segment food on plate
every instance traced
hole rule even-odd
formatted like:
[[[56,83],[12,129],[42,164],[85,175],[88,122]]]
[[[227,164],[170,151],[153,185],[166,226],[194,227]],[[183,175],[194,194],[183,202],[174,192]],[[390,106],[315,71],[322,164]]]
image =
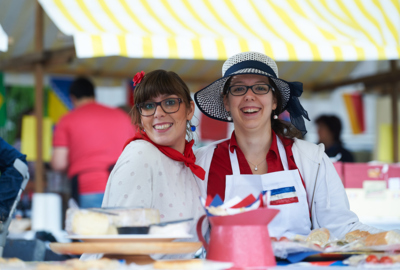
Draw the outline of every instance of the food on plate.
[[[343,261],[343,263],[352,266],[361,266],[365,264],[372,265],[371,267],[375,269],[381,269],[384,267],[386,270],[386,266],[382,266],[385,265],[389,265],[390,269],[399,269],[400,257],[400,255],[373,254],[367,255],[363,254],[365,255],[355,255],[350,257]],[[364,267],[360,267],[363,268],[364,270]],[[396,268],[393,267],[396,266]]]
[[[369,254],[365,260],[367,263],[378,263],[379,261],[378,257],[375,255],[371,254],[370,256]]]
[[[25,262],[17,258],[8,258],[10,259],[0,257],[0,265],[4,264],[11,267],[25,267]],[[1,270],[1,266],[0,268]]]
[[[118,234],[117,227],[140,227],[147,226],[160,222],[160,215],[158,209],[150,209],[138,208],[134,209],[114,208],[109,208],[77,209],[71,208],[67,210],[66,217],[66,230],[69,234],[84,235],[111,235]]]
[[[156,269],[202,269],[203,267],[203,261],[199,259],[191,259],[187,260],[163,260],[157,261],[153,264],[153,268]]]
[[[315,229],[307,236],[306,241],[313,244],[316,244],[322,247],[326,245],[328,242],[330,237],[330,233],[328,229],[324,228],[317,228],[319,229]]]
[[[191,221],[187,221],[185,222],[173,223],[159,226],[157,225],[151,225],[150,228],[149,234],[159,235],[180,236],[184,236],[189,234]]]
[[[95,270],[106,270],[111,269],[109,270],[119,269],[120,264],[117,260],[113,260],[105,258],[95,260],[90,260],[84,261],[77,259],[73,259],[62,262],[52,263],[48,262],[44,263],[39,263],[36,268],[38,270],[84,270],[88,269]]]
[[[296,234],[293,239],[295,241],[306,242],[307,236]]]
[[[398,232],[394,231],[386,231],[380,233],[368,235],[365,239],[365,245],[368,246],[388,245],[396,244],[400,244],[400,235]]]
[[[146,208],[124,209],[121,208],[111,209],[112,210],[106,209],[106,210],[119,215],[111,216],[113,225],[117,227],[134,226],[142,227],[143,226],[148,226],[152,224],[160,223],[160,215],[158,209]]]
[[[364,231],[357,230],[350,232],[345,235],[345,239],[344,240],[350,243],[354,241],[359,240],[361,238],[367,237],[367,236],[371,234],[367,231]]]
[[[68,233],[80,235],[103,235],[108,234],[110,225],[110,221],[107,215],[95,212],[84,210],[73,210],[72,214],[69,208],[67,211],[67,217],[71,215],[71,218],[66,220],[67,227],[66,229]]]

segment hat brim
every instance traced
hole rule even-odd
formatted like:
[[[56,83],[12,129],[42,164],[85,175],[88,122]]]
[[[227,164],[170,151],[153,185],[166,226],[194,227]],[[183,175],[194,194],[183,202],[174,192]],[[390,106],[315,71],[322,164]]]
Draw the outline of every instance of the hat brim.
[[[291,93],[289,85],[286,81],[276,78],[270,74],[266,72],[256,69],[250,68],[242,69],[230,74],[223,77],[215,81],[209,85],[195,93],[194,98],[197,105],[201,112],[207,116],[211,118],[216,120],[228,122],[232,122],[232,120],[228,120],[228,117],[230,117],[230,113],[225,109],[222,92],[226,83],[230,77],[237,75],[253,74],[262,75],[267,77],[273,80],[281,94],[282,98],[282,112],[284,111],[288,102],[290,98]]]

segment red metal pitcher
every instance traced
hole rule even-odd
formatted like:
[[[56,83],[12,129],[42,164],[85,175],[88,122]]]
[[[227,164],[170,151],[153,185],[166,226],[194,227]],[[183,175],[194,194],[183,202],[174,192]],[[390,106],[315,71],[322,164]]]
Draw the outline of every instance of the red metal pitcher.
[[[201,231],[202,223],[206,216],[202,216],[197,223],[197,233],[199,238],[207,252],[207,259],[226,262],[234,262],[234,268],[258,267],[275,266],[276,262],[273,252],[267,225],[269,224],[274,217],[278,214],[279,210],[267,208],[261,208],[254,210],[234,215],[224,216],[214,216],[208,217],[211,224],[211,232],[209,244],[206,242]]]

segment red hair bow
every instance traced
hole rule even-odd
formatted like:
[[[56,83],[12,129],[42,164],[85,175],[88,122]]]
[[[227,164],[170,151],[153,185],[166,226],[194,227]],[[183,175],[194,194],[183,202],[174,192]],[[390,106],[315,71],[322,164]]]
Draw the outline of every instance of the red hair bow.
[[[135,86],[141,82],[145,75],[145,72],[144,71],[140,71],[142,72],[138,72],[134,77],[133,80],[134,86]]]

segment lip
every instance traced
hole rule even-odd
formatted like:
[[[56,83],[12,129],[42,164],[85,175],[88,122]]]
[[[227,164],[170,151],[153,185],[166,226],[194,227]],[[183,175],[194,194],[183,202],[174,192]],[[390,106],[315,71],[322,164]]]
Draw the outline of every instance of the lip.
[[[154,131],[160,133],[164,133],[171,129],[173,125],[173,123],[168,122],[164,122],[162,123],[158,123],[153,125],[153,127]],[[157,126],[161,126],[164,125],[172,125],[169,128],[160,130],[155,128]]]
[[[252,106],[248,106],[240,108],[240,110],[242,113],[243,114],[246,116],[252,116],[256,115],[261,112],[261,108],[260,107]],[[245,110],[247,110],[250,109],[259,110],[255,112],[254,112],[250,114],[245,112]]]

